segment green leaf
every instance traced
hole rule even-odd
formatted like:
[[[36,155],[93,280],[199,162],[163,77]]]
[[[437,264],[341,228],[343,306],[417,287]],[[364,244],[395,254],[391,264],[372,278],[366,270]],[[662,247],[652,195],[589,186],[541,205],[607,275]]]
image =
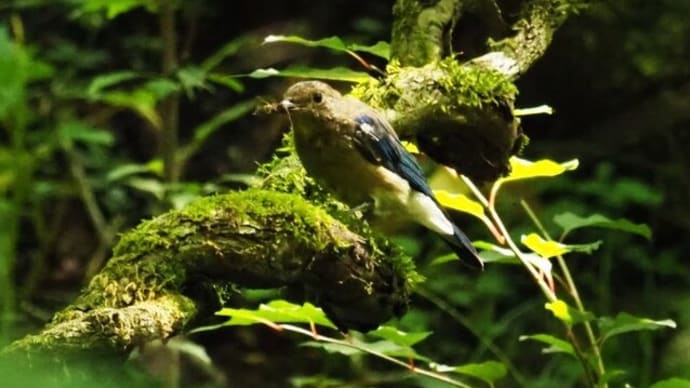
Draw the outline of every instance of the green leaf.
[[[384,354],[393,357],[399,357],[407,359],[414,359],[419,361],[430,362],[430,359],[415,352],[413,348],[406,346],[402,346],[393,342],[384,340],[383,341],[367,342],[362,341],[353,337],[350,341],[352,346],[342,344],[311,341],[301,344],[305,346],[316,348],[320,348],[330,353],[338,353],[349,356],[356,354],[361,354],[369,352]]]
[[[574,350],[571,344],[568,342],[548,334],[534,334],[532,335],[528,335],[520,336],[519,339],[521,341],[530,340],[540,342],[549,345],[549,347],[542,350],[543,353],[563,353],[575,356]]]
[[[197,141],[204,141],[219,128],[223,125],[236,120],[242,117],[253,110],[256,105],[256,101],[253,99],[240,102],[232,106],[221,112],[209,120],[196,127],[194,131],[194,139]]]
[[[244,46],[251,43],[257,41],[251,37],[244,36],[233,40],[227,43],[201,63],[200,68],[207,72],[210,71],[216,67],[226,58],[235,54]]]
[[[473,377],[485,381],[487,384],[492,385],[497,381],[505,377],[507,373],[507,369],[504,364],[496,361],[488,361],[481,363],[473,363],[457,366],[450,366],[433,364],[429,366],[435,371],[442,373],[453,372]]]
[[[230,122],[234,121],[252,111],[256,105],[256,101],[253,99],[238,103],[221,112],[209,120],[203,123],[194,129],[194,136],[192,141],[181,150],[179,155],[182,160],[188,159],[198,151],[206,140],[214,133],[224,125]]]
[[[222,326],[243,326],[261,323],[265,324],[270,323],[303,323],[314,324],[336,329],[336,326],[330,321],[322,310],[309,303],[305,303],[301,306],[282,300],[275,300],[265,304],[261,304],[257,310],[224,308],[217,312],[216,315],[232,317]]]
[[[555,317],[559,319],[565,323],[569,325],[573,325],[579,323],[593,320],[595,318],[593,314],[589,312],[582,312],[567,305],[564,301],[560,300],[555,300],[557,301],[545,303],[545,308],[551,311]]]
[[[156,167],[155,163],[150,162],[146,164],[125,164],[117,166],[109,171],[106,177],[106,181],[109,183],[115,182],[134,175],[144,174],[148,174],[152,173],[160,176],[161,170]]]
[[[676,328],[676,324],[672,319],[660,320],[653,320],[648,318],[638,317],[624,312],[617,314],[615,318],[605,317],[598,318],[598,324],[601,334],[601,342],[604,342],[608,339],[614,336],[634,331],[652,330],[656,330],[664,328]]]
[[[364,82],[372,79],[366,72],[358,72],[347,68],[341,67],[326,69],[321,69],[295,65],[281,70],[273,68],[258,69],[247,75],[250,77],[260,79],[276,76],[287,77],[334,80],[358,83]]]
[[[236,92],[240,93],[244,91],[245,87],[241,82],[236,79],[236,76],[220,74],[221,73],[211,73],[207,75],[209,80],[213,82],[226,87]]]
[[[165,196],[166,189],[164,184],[158,179],[150,178],[130,177],[125,183],[129,186],[133,188],[142,192],[148,193],[152,195],[158,200],[163,200]]]
[[[83,122],[75,121],[61,123],[57,130],[61,139],[73,142],[79,142],[89,144],[94,144],[108,146],[112,145],[114,142],[114,136],[109,132],[101,129],[95,128]]]
[[[678,378],[672,378],[660,381],[655,383],[648,388],[690,388],[690,380]]]
[[[114,106],[130,109],[132,110],[156,128],[161,128],[162,121],[156,107],[158,99],[156,95],[143,87],[130,92],[113,91],[102,94],[97,100],[107,103]]]
[[[597,227],[617,230],[639,235],[651,240],[652,233],[650,228],[645,224],[637,224],[625,219],[612,220],[600,214],[596,214],[586,217],[581,217],[569,212],[565,212],[554,217],[554,222],[560,226],[565,234],[577,229],[587,227]]]
[[[381,338],[402,346],[410,347],[423,340],[433,333],[431,332],[413,332],[409,333],[401,331],[394,327],[390,326],[381,326],[373,331],[368,332],[367,334],[376,337]]]
[[[149,81],[144,84],[143,89],[150,91],[155,98],[156,101],[159,101],[180,90],[180,85],[167,78],[158,78]]]
[[[188,66],[178,70],[176,74],[182,88],[190,99],[193,99],[197,89],[208,90],[207,76],[204,70],[195,66]]]
[[[322,47],[341,52],[357,51],[362,52],[366,52],[380,57],[386,59],[390,59],[390,47],[388,43],[381,41],[371,46],[367,46],[356,44],[347,44],[338,37],[334,36],[325,38],[318,40],[310,40],[298,36],[270,35],[265,38],[263,43],[286,42],[299,44],[310,47]]]
[[[119,71],[100,75],[92,79],[88,87],[86,92],[89,97],[94,98],[102,93],[105,89],[130,80],[143,77],[141,74],[136,72],[127,70],[128,71]]]
[[[113,19],[119,15],[130,11],[139,7],[145,6],[150,9],[153,7],[152,0],[84,0],[81,5],[81,9],[86,12],[94,12],[104,10],[106,11],[106,15],[108,19]]]
[[[567,171],[573,170],[577,168],[579,164],[578,160],[574,159],[563,163],[558,163],[551,160],[545,159],[534,162],[523,159],[514,156],[510,158],[511,173],[506,177],[498,179],[500,183],[505,182],[540,177],[551,177],[559,175]]]

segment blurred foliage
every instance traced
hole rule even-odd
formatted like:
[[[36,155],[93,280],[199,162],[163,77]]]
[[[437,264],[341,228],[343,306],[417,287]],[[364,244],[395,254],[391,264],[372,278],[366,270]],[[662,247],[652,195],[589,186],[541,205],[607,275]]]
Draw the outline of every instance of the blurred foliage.
[[[328,45],[355,50],[389,40],[392,2],[339,1],[321,2],[142,0],[12,0],[0,4],[0,345],[41,327],[103,265],[119,232],[167,209],[181,207],[198,196],[248,186],[258,162],[268,160],[288,126],[278,117],[249,116],[259,95],[273,101],[289,83],[282,77],[262,78],[283,71],[285,76],[330,76],[317,70],[346,68],[353,76],[366,77],[358,60],[331,52]],[[690,72],[690,2],[628,0],[597,3],[560,29],[546,56],[518,82],[518,106],[551,105],[555,115],[524,117],[522,123],[532,142],[525,152],[526,159],[580,160],[579,169],[554,178],[505,183],[495,207],[513,237],[538,231],[521,201],[543,222],[543,242],[563,243],[567,262],[587,312],[592,312],[606,335],[602,353],[612,385],[673,387],[686,385],[690,375],[690,273],[688,263],[690,221]],[[589,315],[561,319],[577,309],[569,299],[544,308],[544,298],[520,266],[491,264],[483,274],[469,273],[444,259],[444,247],[418,229],[395,238],[415,259],[427,280],[414,298],[411,310],[375,340],[396,343],[403,333],[433,333],[414,345],[414,352],[434,360],[439,370],[481,375],[475,386],[506,368],[496,386],[565,387],[583,385],[582,369],[566,334],[571,325],[579,331]],[[155,386],[152,376],[190,386],[439,386],[438,382],[417,376],[378,358],[328,349],[321,342],[304,344],[304,338],[255,326],[192,333],[195,345],[183,342],[167,347],[173,368],[160,368],[164,355],[143,349],[123,367],[114,359],[86,369],[70,366],[38,376],[15,372],[4,386],[89,386]],[[251,309],[284,296],[281,290],[231,290],[227,306]],[[485,226],[488,215],[472,204],[481,221],[458,213],[461,226],[476,240],[494,241]],[[337,37],[311,48],[288,43],[297,37]],[[480,17],[471,13],[458,22],[458,31],[464,32],[481,27]],[[672,318],[679,328],[613,336],[629,329],[653,329],[669,326],[662,318]],[[463,210],[458,190],[443,186],[450,200]],[[604,242],[589,253],[568,247],[597,241]],[[171,44],[176,50],[172,72],[164,66]],[[169,133],[177,133],[173,155],[165,155]],[[363,59],[385,69],[379,57],[364,50]],[[279,35],[289,42],[260,45],[268,35]],[[500,262],[517,262],[498,249],[490,254]],[[179,180],[165,176],[171,162],[180,170]],[[179,118],[170,132],[169,101]],[[174,41],[161,28],[172,20]],[[514,10],[516,2],[498,0],[497,5]]]

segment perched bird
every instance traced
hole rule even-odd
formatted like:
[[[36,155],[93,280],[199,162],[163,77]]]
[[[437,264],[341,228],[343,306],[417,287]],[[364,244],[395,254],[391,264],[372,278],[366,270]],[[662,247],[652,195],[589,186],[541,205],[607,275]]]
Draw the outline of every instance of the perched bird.
[[[292,85],[285,93],[279,105],[288,112],[293,123],[295,144],[298,155],[308,173],[320,184],[330,191],[338,198],[353,207],[373,203],[374,219],[386,221],[412,220],[437,233],[445,240],[464,263],[475,268],[483,268],[483,263],[467,236],[451,221],[434,196],[415,158],[406,151],[392,127],[380,113],[357,99],[343,96],[327,84],[317,81],[304,81]]]

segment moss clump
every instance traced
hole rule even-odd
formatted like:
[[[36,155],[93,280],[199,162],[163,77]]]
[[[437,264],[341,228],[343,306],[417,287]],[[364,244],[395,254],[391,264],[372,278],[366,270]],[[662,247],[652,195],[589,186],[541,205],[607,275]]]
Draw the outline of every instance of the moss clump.
[[[387,66],[387,77],[382,80],[372,80],[358,85],[351,91],[351,95],[385,111],[391,109],[397,114],[422,107],[443,112],[452,112],[469,108],[482,108],[487,105],[503,104],[507,101],[513,102],[519,90],[510,79],[497,71],[470,64],[460,64],[453,56],[442,60],[428,64],[422,67],[404,67],[394,60]]]

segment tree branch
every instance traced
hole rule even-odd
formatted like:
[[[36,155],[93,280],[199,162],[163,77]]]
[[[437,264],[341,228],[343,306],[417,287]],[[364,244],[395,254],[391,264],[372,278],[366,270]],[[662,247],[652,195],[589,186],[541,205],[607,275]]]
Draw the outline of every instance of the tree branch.
[[[516,33],[512,36],[490,44],[490,52],[471,61],[499,72],[510,78],[516,78],[528,70],[547,50],[557,29],[570,17],[586,7],[589,1],[585,0],[530,0],[523,6],[518,21],[513,24],[512,29]]]
[[[353,92],[354,96],[388,113],[391,122],[402,137],[415,137],[421,150],[436,161],[452,168],[478,182],[492,181],[508,173],[510,156],[520,151],[527,141],[513,112],[517,89],[512,82],[524,72],[546,51],[556,30],[568,17],[582,8],[586,0],[534,0],[526,2],[519,19],[512,27],[515,35],[489,45],[492,52],[460,64],[449,50],[444,50],[444,34],[451,30],[464,8],[481,6],[478,1],[442,0],[433,1],[399,0],[395,2],[391,50],[392,58],[386,78],[359,85]]]
[[[124,235],[114,250],[114,256],[74,303],[56,315],[51,323],[41,333],[18,340],[0,353],[6,357],[21,351],[54,351],[104,350],[110,352],[122,352],[146,341],[168,338],[183,329],[188,322],[200,314],[209,314],[219,307],[219,301],[208,301],[210,292],[199,293],[200,287],[210,291],[213,284],[231,284],[241,287],[288,287],[300,290],[325,309],[331,318],[343,328],[371,328],[405,311],[409,292],[411,267],[391,245],[382,240],[354,233],[344,224],[297,195],[259,189],[200,199],[183,209],[169,212],[145,222]]]

